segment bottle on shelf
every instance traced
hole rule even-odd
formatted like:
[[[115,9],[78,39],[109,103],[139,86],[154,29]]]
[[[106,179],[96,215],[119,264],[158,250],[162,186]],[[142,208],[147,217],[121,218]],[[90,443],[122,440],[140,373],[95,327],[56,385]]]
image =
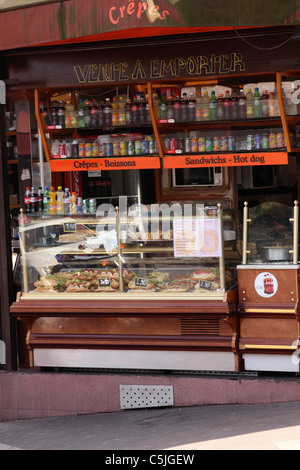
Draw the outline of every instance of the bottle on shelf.
[[[172,96],[170,96],[167,100],[167,119],[170,120],[174,120],[174,104]]]
[[[183,93],[182,95],[181,106],[181,122],[187,122],[188,120],[188,100],[187,93]]]
[[[247,115],[246,108],[246,98],[242,88],[241,88],[238,100],[238,118],[241,120],[246,119]]]
[[[202,119],[202,100],[201,91],[198,91],[196,97],[196,121],[201,121]]]
[[[167,118],[167,103],[165,95],[165,93],[162,93],[159,105],[159,119],[162,120],[166,120]]]
[[[111,106],[112,110],[111,114],[112,118],[112,126],[118,126],[118,97],[116,96],[114,96],[112,100]]]
[[[225,91],[224,104],[224,119],[226,120],[230,120],[232,117],[232,112],[231,106],[232,108],[232,102],[229,90],[227,90]]]
[[[49,214],[52,215],[56,215],[57,213],[57,207],[56,194],[55,190],[53,186],[50,187],[49,196]]]
[[[58,105],[56,100],[54,101],[53,101],[51,109],[51,124],[54,126],[58,125]]]
[[[99,128],[102,128],[104,124],[104,106],[102,101],[100,101],[98,105],[98,124]]]
[[[56,195],[56,211],[57,215],[65,214],[64,213],[64,203],[63,199],[64,193],[61,186],[58,186],[57,192]]]
[[[253,94],[251,90],[252,89],[248,89],[246,96],[246,115],[247,119],[250,119],[254,117],[254,112],[253,105],[254,107],[253,100]]]
[[[151,124],[151,119],[150,110],[149,106],[148,95],[146,95],[145,100],[145,123],[147,124]]]
[[[157,92],[153,93],[153,103],[154,113],[157,120],[159,119],[159,106],[160,102],[159,97]]]
[[[49,192],[49,188],[47,187],[45,187],[43,198],[43,213],[46,215],[50,214],[49,213],[49,198],[50,200]]]
[[[71,195],[69,189],[70,188],[65,188],[65,190],[63,196],[63,204],[64,214],[66,215],[70,215],[71,211]]]
[[[208,120],[210,119],[210,98],[207,91],[204,91],[203,102],[203,110],[202,114],[203,120],[207,121]]]
[[[81,128],[85,127],[85,118],[84,107],[84,103],[83,99],[80,99],[79,105],[78,108],[78,127]]]
[[[256,87],[254,92],[253,99],[253,112],[254,118],[261,118],[262,116],[262,109],[261,96],[259,92],[259,89],[260,88]]]
[[[37,195],[34,187],[31,187],[30,194],[30,212],[33,213],[37,212]]]
[[[173,117],[175,122],[180,122],[181,112],[181,102],[180,98],[178,94],[176,94],[174,99],[173,106]]]
[[[71,207],[70,212],[72,215],[77,214],[77,196],[76,192],[72,192],[71,199]]]
[[[275,94],[275,92],[270,92],[269,95],[269,115],[270,117],[274,117],[278,116],[277,105],[277,100]]]
[[[87,128],[91,127],[91,105],[89,100],[85,100],[84,105],[84,109],[85,127]]]
[[[145,124],[146,122],[146,117],[145,113],[146,109],[144,97],[142,96],[141,95],[140,100],[138,103],[139,122],[141,124]]]
[[[232,90],[231,103],[231,117],[234,121],[235,120],[239,118],[239,100],[238,93],[236,89],[234,89]]]
[[[224,118],[224,96],[223,94],[219,94],[218,96],[217,103],[217,110],[218,120],[223,120]]]
[[[58,125],[62,127],[60,128],[65,128],[65,105],[63,101],[61,100],[59,103],[57,114],[58,120]]]
[[[131,110],[131,101],[129,97],[126,99],[125,110],[125,119],[126,125],[130,125],[132,123]]]
[[[38,188],[37,197],[37,212],[43,212],[43,191],[42,187],[40,187]]]
[[[126,104],[125,100],[123,96],[120,96],[119,99],[118,117],[118,125],[122,126],[125,125],[126,125],[126,117],[125,108]]]
[[[218,109],[217,105],[218,105],[216,96],[215,95],[215,91],[213,91],[211,92],[210,105],[210,120],[217,120],[218,118]]]
[[[74,110],[74,105],[68,101],[66,102],[65,111],[65,127],[68,128],[74,128],[78,127],[77,113]]]
[[[25,213],[29,213],[31,212],[30,207],[31,207],[30,202],[30,187],[26,187],[24,199],[25,211]]]
[[[262,113],[262,117],[264,118],[268,118],[269,116],[269,95],[267,90],[264,90],[261,97]]]
[[[91,112],[91,119],[90,124],[92,128],[97,128],[99,124],[98,107],[97,103],[95,99],[92,99]]]
[[[111,102],[109,97],[107,97],[105,101],[105,103],[103,111],[103,126],[106,127],[111,127],[112,125],[112,109]]]
[[[40,112],[42,115],[44,120],[44,124],[45,126],[49,126],[50,125],[50,121],[47,107],[41,100],[40,105]]]
[[[191,93],[189,97],[188,104],[188,121],[190,122],[194,122],[196,119],[196,101],[192,93]]]

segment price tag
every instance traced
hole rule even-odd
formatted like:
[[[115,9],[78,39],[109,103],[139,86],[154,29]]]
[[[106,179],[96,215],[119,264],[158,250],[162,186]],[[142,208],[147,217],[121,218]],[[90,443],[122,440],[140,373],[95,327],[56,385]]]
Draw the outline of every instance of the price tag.
[[[99,287],[111,287],[111,279],[109,278],[101,278],[97,280],[99,281]]]
[[[148,282],[147,279],[143,278],[141,278],[137,277],[136,279],[135,277],[135,286],[138,287],[147,287]]]
[[[212,283],[210,281],[200,280],[200,288],[208,290],[210,290],[211,292],[212,288]]]
[[[76,232],[76,222],[66,222],[68,223],[64,223],[63,228],[64,232]]]

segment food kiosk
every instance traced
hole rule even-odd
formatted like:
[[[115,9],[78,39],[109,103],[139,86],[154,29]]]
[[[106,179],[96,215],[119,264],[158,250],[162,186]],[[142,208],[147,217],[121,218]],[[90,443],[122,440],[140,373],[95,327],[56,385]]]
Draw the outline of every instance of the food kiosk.
[[[174,57],[174,43],[166,41],[162,49],[159,41],[141,49],[130,46],[105,48],[105,44],[85,50],[78,48],[43,55],[41,51],[10,57],[5,62],[6,73],[12,80],[17,77],[21,82],[10,87],[10,96],[18,101],[21,91],[34,106],[40,149],[40,165],[50,168],[52,185],[75,186],[79,196],[88,201],[88,212],[59,215],[20,212],[20,268],[22,284],[16,300],[11,307],[11,315],[26,326],[26,344],[29,355],[23,362],[28,367],[41,367],[115,369],[241,371],[242,366],[238,340],[236,265],[241,263],[236,167],[287,165],[292,146],[288,119],[283,105],[282,82],[286,80],[285,73],[275,72],[264,54],[264,65],[257,66],[257,56],[247,55],[246,46],[228,37],[228,41],[212,40],[204,54],[199,55],[198,44],[192,41],[187,53],[186,43],[179,41]],[[104,109],[107,97],[113,105],[115,95],[132,101],[143,95],[142,109],[148,109],[147,122],[68,127],[46,122],[46,116],[40,102],[47,103],[49,115],[55,101],[68,100],[79,114],[81,99],[101,101]],[[250,86],[272,94],[277,87],[277,98],[266,100],[268,115],[234,114],[206,118],[204,101],[197,103],[197,95],[232,92],[246,95]],[[90,179],[106,181],[110,177],[112,190],[110,194],[88,193]],[[187,119],[177,119],[174,104],[189,96],[189,109],[198,113]],[[295,45],[284,48],[295,69]],[[89,153],[75,154],[80,144],[88,145]],[[137,175],[132,187],[129,181],[133,174]],[[90,154],[93,143],[98,154]],[[161,116],[162,103],[167,114]],[[273,145],[274,134],[280,143]]]

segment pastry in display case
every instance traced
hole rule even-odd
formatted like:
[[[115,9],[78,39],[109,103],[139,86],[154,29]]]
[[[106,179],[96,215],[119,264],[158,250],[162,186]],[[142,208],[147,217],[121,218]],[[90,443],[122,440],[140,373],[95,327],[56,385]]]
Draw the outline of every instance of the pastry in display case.
[[[179,203],[175,206],[164,204],[149,206],[137,205],[127,211],[120,212],[118,207],[112,207],[111,213],[102,214],[100,209],[94,215],[49,216],[34,214],[20,214],[20,239],[21,257],[20,264],[23,268],[22,296],[32,298],[49,295],[70,296],[70,294],[95,295],[109,294],[130,295],[166,295],[183,294],[205,296],[223,295],[225,291],[235,285],[235,271],[224,265],[224,251],[222,214],[221,205],[214,211],[199,210],[195,205],[191,205],[188,215],[179,211],[183,208]]]

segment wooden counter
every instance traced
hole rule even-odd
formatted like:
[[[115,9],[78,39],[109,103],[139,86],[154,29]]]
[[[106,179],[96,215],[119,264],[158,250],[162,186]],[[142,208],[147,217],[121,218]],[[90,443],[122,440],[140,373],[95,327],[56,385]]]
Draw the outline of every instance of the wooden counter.
[[[54,295],[47,298],[27,295],[21,296],[11,305],[11,314],[26,325],[26,342],[29,353],[30,367],[81,367],[171,370],[240,370],[240,360],[237,348],[238,328],[236,313],[237,291],[230,291],[209,297],[190,294],[155,295],[151,296],[126,294],[84,296],[82,294],[67,296]]]
[[[299,331],[299,266],[287,264],[258,264],[254,265],[238,265],[238,285],[239,291],[238,312],[240,329],[239,348],[244,360],[244,366],[246,370],[257,370],[285,372],[299,372],[299,362],[297,358]]]

